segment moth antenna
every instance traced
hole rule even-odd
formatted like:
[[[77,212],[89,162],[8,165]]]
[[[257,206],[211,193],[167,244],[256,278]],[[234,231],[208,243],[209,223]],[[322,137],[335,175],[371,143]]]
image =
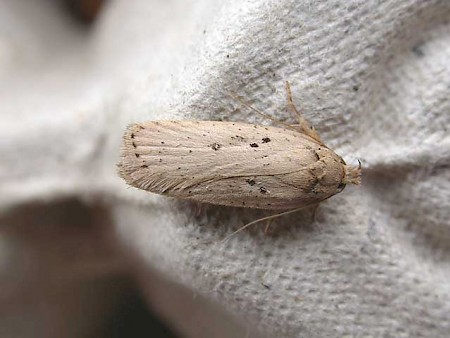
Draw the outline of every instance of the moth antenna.
[[[285,123],[270,116],[263,113],[259,110],[255,108],[240,98],[240,97],[233,93],[229,93],[230,97],[240,102],[241,104],[255,112],[261,116],[265,118],[270,120],[275,123],[280,124],[289,129],[296,131],[296,129],[291,127],[290,125]]]
[[[223,243],[227,241],[232,237],[243,230],[256,223],[258,223],[262,221],[269,220],[289,214],[294,213],[306,208],[311,207],[311,204],[304,206],[273,215],[267,216],[248,223],[243,226],[229,235],[223,240],[221,242]]]

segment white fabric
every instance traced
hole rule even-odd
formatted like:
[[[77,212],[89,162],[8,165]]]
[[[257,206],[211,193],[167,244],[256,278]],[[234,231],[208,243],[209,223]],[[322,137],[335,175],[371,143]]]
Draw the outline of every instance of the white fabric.
[[[284,1],[111,1],[92,31],[80,30],[52,11],[51,3],[3,1],[0,17],[0,152],[0,206],[16,206],[27,201],[60,198],[67,195],[100,197],[112,212],[120,240],[149,267],[238,317],[249,334],[292,337],[358,336],[447,337],[450,330],[450,17],[450,2],[444,0]],[[238,234],[225,243],[220,241],[234,229],[267,213],[242,209],[206,207],[198,213],[195,206],[127,187],[115,174],[123,128],[132,121],[164,119],[234,120],[255,123],[269,123],[228,96],[234,92],[260,110],[276,118],[294,120],[286,111],[284,81],[291,83],[295,103],[318,130],[326,144],[351,163],[363,162],[363,185],[349,188],[320,205],[314,223],[305,212],[276,220],[265,236],[260,225]],[[175,307],[165,309],[165,316],[181,317]],[[181,325],[187,336],[199,329]],[[201,320],[208,324],[208,311]]]

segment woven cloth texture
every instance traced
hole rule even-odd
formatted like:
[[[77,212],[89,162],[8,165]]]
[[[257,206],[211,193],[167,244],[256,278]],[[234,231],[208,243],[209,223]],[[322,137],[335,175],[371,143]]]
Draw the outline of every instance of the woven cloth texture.
[[[215,0],[158,2],[136,1],[111,1],[93,28],[84,31],[53,14],[53,7],[5,1],[0,19],[0,153],[0,207],[13,207],[29,201],[53,200],[67,196],[101,199],[111,214],[119,240],[151,271],[155,271],[237,317],[249,334],[285,337],[366,336],[382,337],[449,337],[450,322],[450,2],[445,0],[259,1]],[[236,94],[262,112],[282,121],[296,122],[286,108],[285,80],[291,84],[295,104],[321,135],[325,143],[351,164],[363,163],[363,184],[349,188],[321,204],[313,221],[307,211],[276,219],[265,234],[263,224],[239,233],[224,243],[221,239],[248,222],[269,214],[263,211],[194,205],[130,188],[115,174],[122,134],[126,124],[138,121],[168,119],[230,120],[261,124],[273,123],[249,110],[229,94]]]

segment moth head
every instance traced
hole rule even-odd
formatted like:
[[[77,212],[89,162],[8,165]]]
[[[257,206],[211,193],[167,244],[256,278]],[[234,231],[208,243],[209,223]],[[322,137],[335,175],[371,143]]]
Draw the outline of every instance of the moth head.
[[[345,174],[340,185],[341,187],[342,185],[342,189],[344,188],[346,184],[354,184],[358,185],[361,184],[361,171],[362,173],[361,167],[361,163],[358,159],[359,164],[357,167],[346,165],[344,165]]]

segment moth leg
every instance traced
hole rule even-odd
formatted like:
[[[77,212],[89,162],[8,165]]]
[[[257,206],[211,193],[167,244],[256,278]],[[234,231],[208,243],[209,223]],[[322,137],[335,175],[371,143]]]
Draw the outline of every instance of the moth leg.
[[[193,206],[194,211],[194,215],[195,217],[199,217],[204,213],[205,209],[205,208],[204,204],[197,203],[193,203],[192,208]]]
[[[293,100],[289,82],[287,80],[286,82],[286,89],[288,102],[287,104],[288,108],[294,112],[298,119],[298,124],[292,125],[292,127],[296,127],[302,133],[312,138],[318,142],[318,143],[323,144],[322,140],[317,132],[309,123],[303,116],[301,112],[296,108],[294,103]]]
[[[272,222],[273,218],[267,220],[265,228],[264,233],[267,237],[269,229],[269,228]]]
[[[317,210],[319,206],[319,203],[316,204],[311,206],[310,208],[312,212],[311,215],[311,221],[315,221],[316,215]]]

